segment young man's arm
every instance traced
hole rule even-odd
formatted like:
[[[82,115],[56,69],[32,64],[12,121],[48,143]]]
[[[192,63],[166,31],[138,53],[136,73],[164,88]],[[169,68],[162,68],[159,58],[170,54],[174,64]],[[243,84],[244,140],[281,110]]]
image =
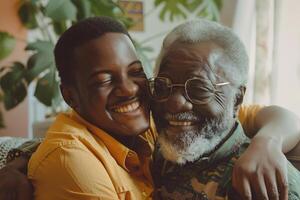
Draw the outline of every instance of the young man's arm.
[[[286,158],[282,152],[286,152],[290,150],[294,147],[299,148],[300,144],[297,145],[300,139],[300,121],[298,117],[289,111],[277,106],[262,107],[256,106],[250,106],[248,107],[242,107],[239,113],[239,117],[247,135],[252,137],[252,141],[248,148],[236,163],[233,172],[233,186],[238,193],[245,199],[250,199],[254,198],[263,199],[287,199],[288,188],[287,175],[287,162]],[[300,158],[299,152],[295,151],[294,158]]]
[[[32,200],[33,198],[33,188],[29,180],[28,180],[26,175],[27,171],[27,166],[29,159],[29,158],[25,156],[21,156],[7,164],[5,167],[0,170],[0,200]]]
[[[7,163],[5,167],[0,170],[0,200],[33,200],[33,188],[30,182],[27,178],[27,166],[31,155],[35,152],[42,140],[40,139],[35,139],[26,142],[21,145],[18,148],[10,150],[7,156],[6,161]]]

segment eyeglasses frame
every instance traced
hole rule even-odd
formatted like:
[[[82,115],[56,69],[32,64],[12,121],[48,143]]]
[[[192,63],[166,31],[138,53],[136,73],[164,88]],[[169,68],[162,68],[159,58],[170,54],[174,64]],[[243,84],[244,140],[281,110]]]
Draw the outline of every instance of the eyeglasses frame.
[[[165,77],[161,77],[157,76],[159,77],[153,77],[148,79],[148,83],[149,89],[150,90],[150,82],[154,82],[155,79],[159,78],[163,79],[167,79],[170,80],[170,86],[171,88],[169,93],[167,97],[168,98],[160,99],[162,100],[158,100],[154,98],[153,99],[153,95],[151,95],[151,91],[150,94],[151,98],[156,101],[159,102],[163,102],[168,100],[173,91],[173,87],[184,87],[185,95],[184,93],[185,98],[193,104],[198,105],[202,105],[208,103],[206,102],[201,103],[193,101],[189,96],[187,90],[187,83],[192,80],[202,80],[196,77],[191,78],[186,80],[184,84],[175,83],[175,85],[170,78]],[[228,85],[231,83],[227,81],[228,82],[213,83],[214,90],[210,93],[214,94],[217,90],[216,87],[219,86],[223,86]]]

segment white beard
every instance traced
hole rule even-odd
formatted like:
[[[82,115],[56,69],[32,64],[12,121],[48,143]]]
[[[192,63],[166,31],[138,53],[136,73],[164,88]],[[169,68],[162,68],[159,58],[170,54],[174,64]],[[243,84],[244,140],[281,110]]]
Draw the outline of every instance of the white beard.
[[[200,129],[193,131],[187,131],[176,138],[169,138],[166,130],[161,130],[159,134],[158,141],[160,145],[160,150],[162,154],[165,159],[178,164],[182,165],[188,162],[192,162],[198,159],[205,154],[212,152],[217,146],[229,133],[235,120],[233,117],[233,102],[232,105],[226,107],[228,108],[224,110],[224,114],[218,119],[207,120],[206,125],[198,128]]]

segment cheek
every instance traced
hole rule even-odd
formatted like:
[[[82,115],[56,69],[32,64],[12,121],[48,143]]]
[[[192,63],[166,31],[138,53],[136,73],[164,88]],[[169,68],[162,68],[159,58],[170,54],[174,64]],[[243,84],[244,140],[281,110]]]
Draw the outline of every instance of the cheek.
[[[138,85],[138,95],[140,99],[141,97],[141,102],[149,109],[152,104],[151,99],[151,97],[149,93],[148,88],[146,81],[146,79],[142,79],[144,80],[139,80],[134,82]]]
[[[142,93],[144,95],[142,96],[147,96],[147,97],[149,96],[148,92],[148,88],[146,79],[138,79],[134,80],[134,82],[137,86],[138,85],[139,90],[138,93]]]
[[[100,108],[105,108],[109,100],[110,90],[106,89],[94,89],[96,90],[91,90],[86,97],[82,97],[87,99],[87,103],[90,109],[94,110],[98,110]]]
[[[216,117],[221,116],[224,112],[228,103],[228,100],[225,95],[222,91],[217,91],[212,97],[211,95],[210,101],[206,104],[202,106],[196,106],[196,110],[199,109],[198,112],[203,113],[203,115],[210,117]]]
[[[160,122],[159,120],[160,116],[161,118],[162,112],[164,109],[162,109],[163,107],[163,103],[156,102],[152,100],[148,101],[150,102],[149,105],[151,106],[149,106],[152,113],[152,115],[154,119],[156,124]]]

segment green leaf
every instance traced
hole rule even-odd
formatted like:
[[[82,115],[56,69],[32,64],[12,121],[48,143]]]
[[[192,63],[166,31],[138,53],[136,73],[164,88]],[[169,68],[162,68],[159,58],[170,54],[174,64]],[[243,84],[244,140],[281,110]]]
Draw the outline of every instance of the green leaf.
[[[22,22],[26,27],[30,29],[34,29],[38,27],[38,24],[35,17],[36,14],[38,9],[35,4],[35,2],[23,1],[23,2],[20,7],[18,13]]]
[[[22,82],[20,82],[15,85],[13,85],[12,89],[9,91],[4,93],[4,105],[6,110],[9,110],[15,107],[22,102],[25,98],[27,94],[26,85]]]
[[[69,20],[76,21],[77,9],[73,3],[69,0],[49,0],[49,1],[45,9],[45,15],[49,17],[56,21],[67,20]]]
[[[176,17],[176,19],[186,19],[187,17],[186,13],[184,12],[184,8],[188,9],[188,4],[186,0],[175,0],[177,1],[171,0],[155,0],[155,7],[162,5],[162,8],[160,12],[159,16],[162,21],[165,21],[167,13],[169,15],[169,19],[170,21],[174,21]]]
[[[54,49],[54,45],[50,42],[48,41],[44,41],[38,40],[38,41],[30,43],[27,45],[26,50],[40,51],[42,52],[49,53],[53,54]]]
[[[26,48],[26,50],[31,50],[36,51],[38,52],[34,54],[28,59],[27,66],[27,70],[25,76],[26,79],[29,84],[32,80],[33,80],[38,77],[40,73],[41,73],[47,69],[54,68],[55,66],[54,56],[53,54],[54,46],[51,42],[45,41],[36,41],[38,42],[30,43]]]
[[[16,62],[15,62],[8,72],[1,77],[1,79],[0,83],[3,93],[3,99],[4,105],[6,109],[7,110],[11,109],[18,105],[18,104],[24,100],[27,94],[26,86],[27,86],[24,80],[25,67],[22,63]]]
[[[219,20],[219,12],[222,6],[222,0],[169,0],[155,0],[155,7],[157,7],[161,6],[161,8],[159,16],[161,20],[165,21],[168,15],[170,21],[174,21],[176,19],[186,19],[187,17],[187,12],[193,13],[194,12],[200,7],[204,6],[203,7],[197,14],[198,16],[217,21]]]
[[[44,72],[46,69],[50,69],[52,66],[54,69],[54,59],[53,55],[44,53],[42,51],[31,56],[28,61],[27,66],[28,71],[27,69],[25,76],[27,82],[29,83],[33,80],[38,77],[40,73]]]
[[[117,21],[118,20],[128,29],[131,27],[135,25],[135,23],[133,19],[125,16],[123,15],[119,17],[117,17]]]
[[[223,0],[214,0],[215,3],[219,11],[222,9],[223,5]]]
[[[187,9],[191,12],[194,12],[198,7],[202,5],[203,1],[204,0],[195,0],[186,5]]]
[[[119,21],[120,22],[128,29],[134,25],[134,22],[132,18],[125,16],[125,12],[124,12],[123,8],[113,1],[111,0],[100,0],[102,1],[96,0],[91,0],[89,1],[91,4],[91,15],[94,16],[108,16],[113,18]]]
[[[111,0],[100,0],[102,1],[96,0],[90,0],[91,4],[91,10],[93,15],[96,16],[108,16],[116,18],[118,15],[123,14],[123,11],[120,7],[120,6],[115,3]]]
[[[4,74],[1,78],[0,83],[0,85],[3,91],[6,93],[8,92],[8,94],[11,90],[15,90],[13,88],[21,82],[24,77],[25,70],[25,66],[21,63],[19,62],[15,62],[8,72]]]
[[[66,21],[53,21],[53,26],[54,30],[57,35],[60,35],[67,30],[67,28]]]
[[[31,0],[31,3],[34,4],[35,4],[41,0]]]
[[[91,12],[91,2],[86,0],[72,0],[72,2],[77,8],[77,19],[78,21],[86,18],[90,17],[92,13]]]
[[[3,116],[2,109],[0,111],[0,128],[5,128],[5,125]]]
[[[5,124],[3,114],[3,110],[4,109],[0,108],[0,128],[5,128]],[[3,93],[0,93],[0,102],[3,102]]]
[[[198,16],[214,21],[219,21],[220,17],[219,14],[219,10],[220,8],[216,2],[220,3],[219,1],[213,0],[206,0],[202,3],[204,4],[204,8],[197,13]]]
[[[13,50],[14,50],[16,42],[15,38],[6,32],[0,32],[0,60],[1,60],[5,58],[9,55],[10,55]]]
[[[55,76],[55,71],[52,70],[44,76],[38,80],[34,95],[40,102],[47,106],[51,106],[52,104],[52,100],[53,98],[59,83],[56,81]]]
[[[56,108],[60,107],[63,101],[63,98],[60,91],[59,84],[56,84],[54,87],[54,91],[52,101],[52,107],[55,108]]]

